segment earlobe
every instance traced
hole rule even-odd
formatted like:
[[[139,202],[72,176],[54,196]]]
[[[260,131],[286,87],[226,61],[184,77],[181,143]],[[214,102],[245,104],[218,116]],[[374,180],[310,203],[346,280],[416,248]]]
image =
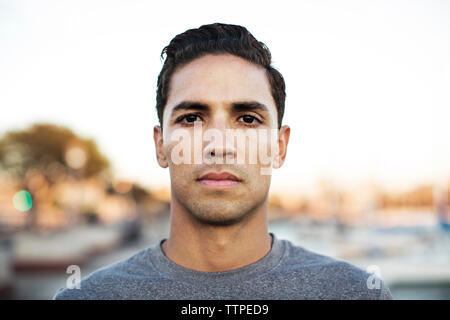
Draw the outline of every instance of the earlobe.
[[[280,166],[280,160],[278,155],[277,155],[274,157],[273,166],[271,166],[275,169],[276,169],[280,168],[281,164]]]
[[[278,151],[274,159],[274,163],[273,167],[277,169],[278,168],[280,168],[283,164],[285,160],[290,134],[290,127],[286,125],[280,128],[279,134],[278,147]]]
[[[166,158],[165,155],[159,152],[157,154],[157,159],[159,164],[162,168],[166,168],[168,167],[168,163]]]
[[[162,168],[166,168],[168,167],[168,163],[165,157],[163,156],[160,157],[162,158],[159,158],[158,162]]]
[[[280,154],[277,154],[274,158],[273,168],[275,169],[279,169],[283,164],[284,162],[284,158],[281,157]]]
[[[163,146],[162,131],[160,126],[154,126],[154,139],[156,154],[158,163],[162,168],[166,168],[168,167],[168,163],[166,158],[164,152]]]

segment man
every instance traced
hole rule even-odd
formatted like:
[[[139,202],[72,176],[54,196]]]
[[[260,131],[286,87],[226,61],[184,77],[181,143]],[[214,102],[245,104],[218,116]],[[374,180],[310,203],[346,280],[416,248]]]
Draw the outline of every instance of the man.
[[[216,23],[187,31],[175,37],[163,51],[167,58],[158,79],[157,98],[157,109],[160,125],[154,127],[154,139],[158,163],[163,168],[169,168],[171,181],[171,225],[169,237],[125,260],[96,271],[82,281],[79,289],[62,289],[55,295],[55,299],[392,299],[390,291],[380,278],[375,286],[370,282],[372,275],[346,262],[314,253],[268,232],[267,210],[268,194],[271,179],[270,168],[279,168],[285,159],[291,129],[282,123],[285,99],[285,85],[282,75],[271,66],[271,55],[266,46],[254,38],[244,27]]]

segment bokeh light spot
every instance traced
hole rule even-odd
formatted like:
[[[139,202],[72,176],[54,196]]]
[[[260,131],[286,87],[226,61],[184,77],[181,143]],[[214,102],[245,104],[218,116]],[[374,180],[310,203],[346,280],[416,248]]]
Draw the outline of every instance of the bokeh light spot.
[[[79,169],[83,167],[86,163],[87,161],[87,154],[85,150],[80,147],[76,146],[74,147],[70,147],[67,151],[65,155],[65,159],[67,163],[71,168],[75,169]]]
[[[21,190],[15,194],[13,198],[13,202],[15,209],[19,210],[20,211],[27,211],[31,209],[32,205],[32,200],[31,196],[29,192],[24,190]]]

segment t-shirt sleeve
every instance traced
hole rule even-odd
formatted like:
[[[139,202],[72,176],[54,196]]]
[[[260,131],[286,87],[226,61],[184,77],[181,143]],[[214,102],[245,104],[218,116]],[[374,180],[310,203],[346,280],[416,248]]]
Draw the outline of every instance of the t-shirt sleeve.
[[[81,290],[77,289],[61,288],[60,287],[53,297],[53,300],[86,300],[86,299],[82,294]]]
[[[386,281],[382,281],[381,284],[381,290],[380,294],[378,298],[378,300],[392,300],[394,299],[391,293],[389,288],[385,282]]]

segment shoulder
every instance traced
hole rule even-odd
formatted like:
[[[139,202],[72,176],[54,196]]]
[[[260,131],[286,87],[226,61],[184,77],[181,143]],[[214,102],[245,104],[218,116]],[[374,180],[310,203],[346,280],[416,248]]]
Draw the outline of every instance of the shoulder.
[[[389,289],[383,280],[368,272],[346,261],[338,259],[311,251],[300,246],[299,247],[284,239],[286,246],[286,253],[284,261],[281,267],[283,272],[287,272],[295,276],[299,276],[309,287],[310,291],[322,298],[329,299],[392,299]]]
[[[138,290],[137,285],[144,279],[150,280],[159,276],[151,264],[147,251],[151,248],[147,248],[124,260],[115,263],[97,270],[82,279],[77,288],[60,288],[55,294],[53,300],[88,300],[93,299],[97,300],[104,299],[121,299],[126,297]]]

